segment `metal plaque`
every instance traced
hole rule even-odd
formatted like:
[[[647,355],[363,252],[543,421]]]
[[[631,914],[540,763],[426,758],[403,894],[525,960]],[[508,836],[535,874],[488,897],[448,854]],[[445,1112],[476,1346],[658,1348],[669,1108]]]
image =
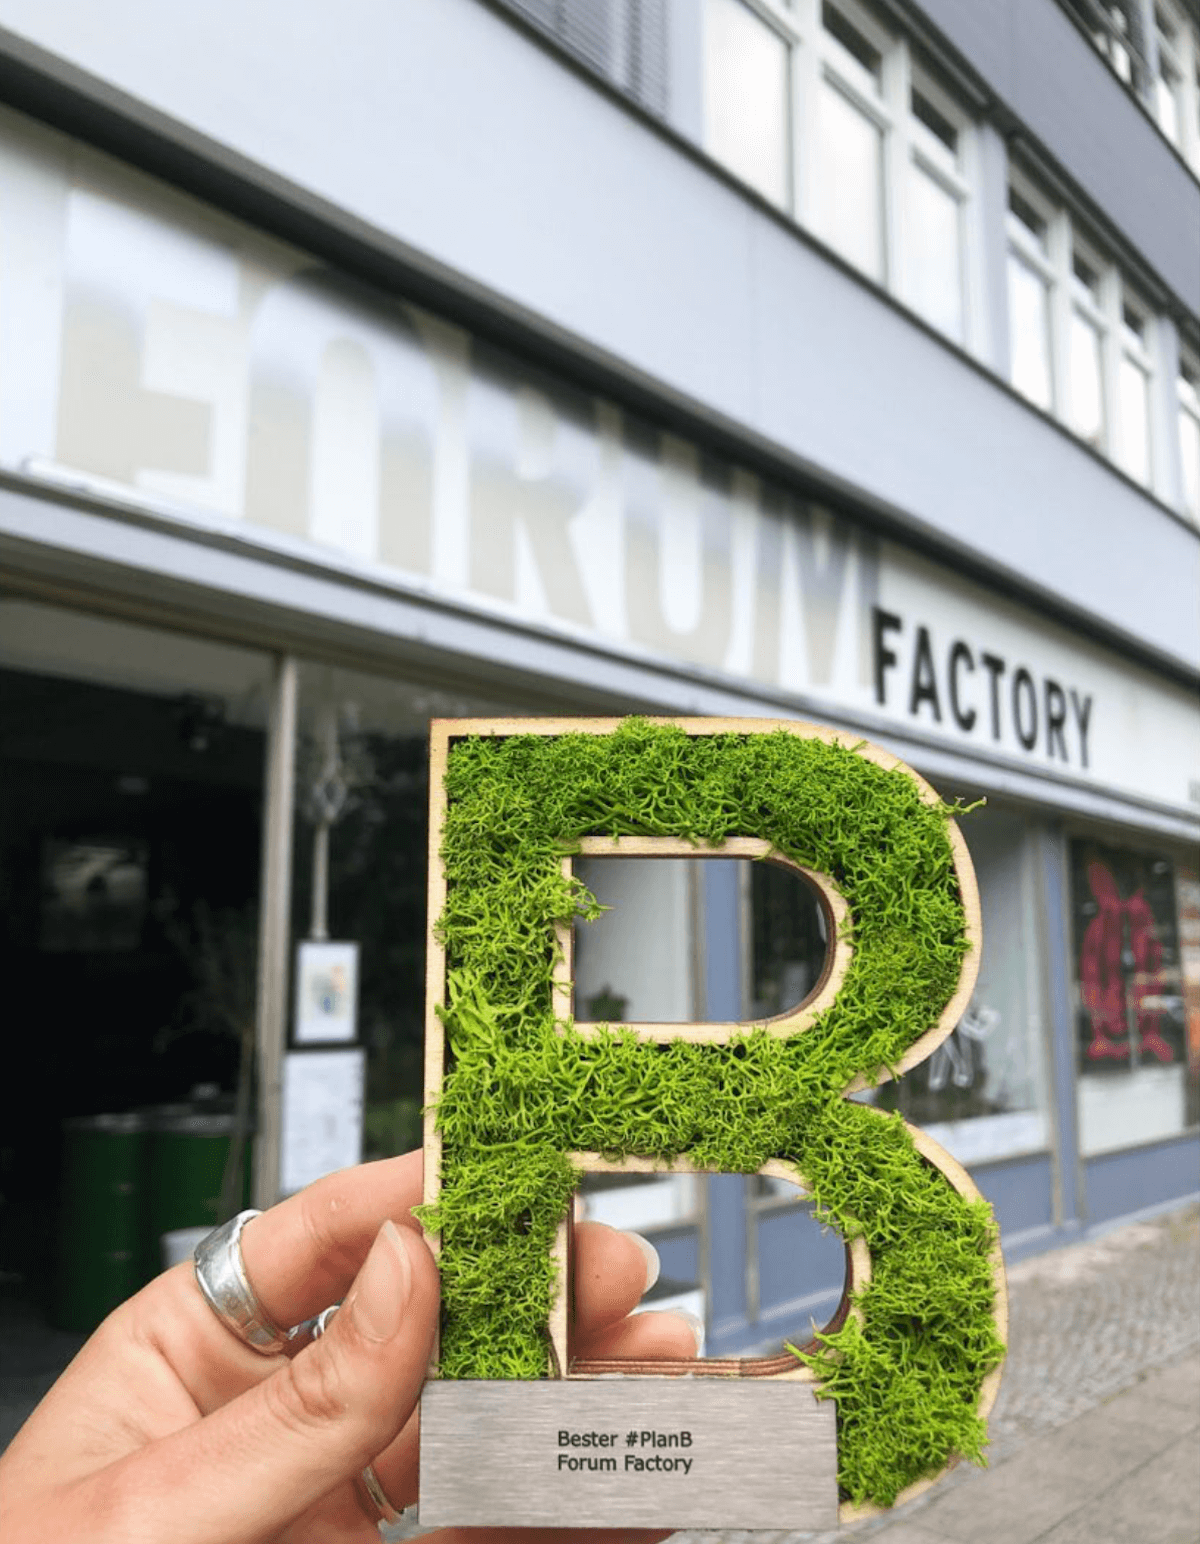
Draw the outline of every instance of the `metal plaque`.
[[[430,1525],[770,1528],[815,1531],[836,1527],[838,1520],[836,1417],[833,1401],[817,1401],[809,1384],[795,1380],[623,1376],[539,1381],[430,1380],[421,1398],[420,1523]]]

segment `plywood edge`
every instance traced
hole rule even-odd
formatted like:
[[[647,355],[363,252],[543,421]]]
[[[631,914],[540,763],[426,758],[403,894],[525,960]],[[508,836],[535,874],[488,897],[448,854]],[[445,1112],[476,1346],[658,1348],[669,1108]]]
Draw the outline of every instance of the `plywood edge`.
[[[436,1123],[436,1102],[440,1096],[444,1071],[444,1027],[436,1010],[445,1005],[445,953],[436,935],[436,926],[445,905],[446,891],[445,873],[440,851],[446,804],[444,780],[448,742],[435,725],[431,731],[429,763],[429,808],[424,1045],[424,1111],[423,1122],[424,1150],[423,1199],[426,1205],[435,1202],[440,1191],[440,1136]]]
[[[425,983],[422,1200],[425,1205],[435,1205],[441,1190],[442,1137],[437,1124],[437,1106],[441,1093],[444,1074],[445,1032],[437,1008],[445,1005],[445,951],[436,936],[436,925],[445,906],[446,884],[440,848],[446,807],[445,776],[448,739],[442,724],[435,720],[430,731],[429,768],[429,815]],[[429,1363],[429,1376],[435,1376],[440,1352],[439,1335],[435,1328]],[[440,1234],[425,1229],[425,1239],[436,1259],[441,1249]]]
[[[677,727],[690,736],[765,734],[779,731],[844,747],[888,770],[900,769],[913,779],[926,803],[942,802],[934,789],[901,758],[855,732],[793,718],[662,715],[644,714],[612,717],[554,717],[445,718],[431,721],[449,740],[473,736],[501,738],[522,735],[613,734],[632,718],[656,726]]]

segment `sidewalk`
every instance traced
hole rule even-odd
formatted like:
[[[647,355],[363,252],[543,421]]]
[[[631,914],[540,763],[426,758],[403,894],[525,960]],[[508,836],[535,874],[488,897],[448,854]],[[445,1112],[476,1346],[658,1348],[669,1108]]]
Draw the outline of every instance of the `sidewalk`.
[[[864,1524],[825,1534],[687,1532],[675,1535],[674,1544],[828,1544],[853,1539],[878,1544],[1197,1544],[1200,1539],[1200,1212],[1193,1207],[1020,1263],[1010,1271],[1010,1350],[1002,1389],[991,1420],[990,1468],[960,1465],[943,1481],[905,1507]]]

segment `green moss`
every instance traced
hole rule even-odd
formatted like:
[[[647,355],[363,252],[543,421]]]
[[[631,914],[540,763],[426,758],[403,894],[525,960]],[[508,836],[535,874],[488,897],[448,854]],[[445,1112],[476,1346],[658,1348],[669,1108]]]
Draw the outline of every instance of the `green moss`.
[[[807,1360],[838,1404],[840,1483],[847,1497],[889,1505],[904,1486],[958,1454],[979,1461],[986,1430],[975,1414],[981,1381],[1004,1355],[992,1323],[994,1222],[986,1205],[966,1201],[916,1153],[904,1122],[845,1100],[843,1090],[860,1071],[874,1078],[935,1023],[955,990],[967,944],[944,807],[925,804],[912,780],[840,746],[787,733],[688,737],[680,728],[629,720],[612,734],[465,738],[452,744],[445,777],[448,805],[442,848],[448,897],[437,931],[446,948],[448,1067],[437,1115],[444,1141],[442,1194],[425,1221],[441,1233],[444,1312],[441,1373],[452,1378],[538,1378],[549,1374],[547,1322],[555,1285],[550,1248],[578,1177],[564,1154],[584,1150],[667,1159],[683,1155],[714,1171],[752,1173],[771,1158],[790,1160],[807,1177],[821,1218],[846,1237],[865,1236],[874,1276],[859,1296],[866,1325],[851,1321]],[[752,1028],[728,1045],[645,1044],[622,1028],[590,1041],[555,1023],[551,992],[555,923],[597,916],[597,902],[580,881],[563,877],[560,860],[585,834],[687,837],[701,847],[734,836],[761,836],[798,863],[831,876],[849,906],[855,955],[836,1001],[809,1030],[786,1040]]]

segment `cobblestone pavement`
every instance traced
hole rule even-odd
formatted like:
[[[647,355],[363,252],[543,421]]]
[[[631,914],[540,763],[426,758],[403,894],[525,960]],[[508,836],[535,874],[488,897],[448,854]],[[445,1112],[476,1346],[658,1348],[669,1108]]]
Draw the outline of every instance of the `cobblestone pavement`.
[[[999,1398],[989,1421],[991,1469],[1020,1453],[1033,1440],[1059,1430],[1200,1346],[1200,1209],[1193,1207],[1020,1262],[1008,1272],[1010,1295],[1009,1352]],[[926,1494],[892,1513],[827,1534],[691,1531],[674,1535],[673,1544],[831,1544],[884,1531],[897,1544],[934,1539],[921,1525],[922,1514],[954,1488],[977,1484],[983,1472],[964,1463]],[[1090,1526],[1090,1544],[1106,1544],[1106,1534]],[[1164,1420],[1164,1447],[1171,1439],[1170,1420]],[[998,1531],[991,1536],[1000,1544],[1009,1536]],[[1200,1533],[1179,1534],[1179,1538],[1200,1539]]]

